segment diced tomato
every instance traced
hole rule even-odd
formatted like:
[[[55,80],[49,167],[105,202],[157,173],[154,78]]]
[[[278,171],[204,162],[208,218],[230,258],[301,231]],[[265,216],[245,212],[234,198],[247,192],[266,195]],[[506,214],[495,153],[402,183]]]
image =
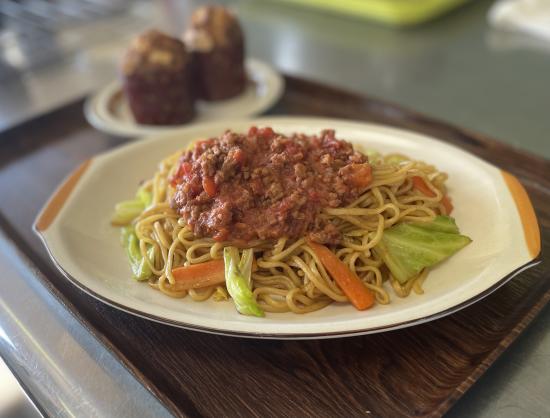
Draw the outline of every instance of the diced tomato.
[[[256,126],[252,126],[249,128],[248,135],[250,137],[252,137],[257,135],[258,133],[258,128]]]
[[[191,173],[192,169],[192,164],[188,162],[182,162],[178,168],[176,174],[170,179],[171,185],[175,187],[178,182],[179,182]]]
[[[266,139],[271,139],[274,135],[275,134],[272,128],[270,127],[262,127],[264,128],[260,128],[258,132],[258,136],[263,138]]]
[[[216,195],[217,191],[216,185],[214,181],[211,177],[203,177],[202,181],[202,185],[204,190],[208,195],[208,196],[213,197]]]
[[[237,148],[232,154],[232,158],[239,164],[241,164],[243,163],[245,159],[245,155],[242,149],[241,148]]]
[[[351,183],[355,186],[360,188],[364,188],[368,186],[372,181],[372,169],[369,163],[363,164],[352,164],[351,166],[352,170],[349,178]]]
[[[218,242],[221,242],[226,240],[229,234],[229,231],[225,228],[221,228],[214,234],[213,239]]]

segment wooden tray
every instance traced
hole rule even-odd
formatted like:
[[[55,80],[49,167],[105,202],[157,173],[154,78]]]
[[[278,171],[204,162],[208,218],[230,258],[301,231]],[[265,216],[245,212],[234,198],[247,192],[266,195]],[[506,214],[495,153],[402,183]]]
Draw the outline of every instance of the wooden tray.
[[[282,100],[272,113],[328,116],[385,123],[423,132],[462,147],[514,173],[527,188],[538,214],[542,235],[542,264],[523,273],[482,301],[449,317],[407,329],[369,336],[319,341],[284,341],[250,340],[202,334],[158,324],[120,312],[93,299],[70,284],[57,272],[39,241],[31,231],[31,223],[41,207],[63,177],[89,156],[125,142],[105,135],[85,125],[81,101],[2,134],[0,145],[0,226],[35,263],[47,279],[45,283],[90,331],[99,337],[143,384],[150,390],[177,416],[316,416],[356,416],[370,413],[374,416],[440,416],[464,393],[511,343],[550,299],[549,260],[550,254],[550,162],[482,136],[415,113],[398,106],[292,77],[287,77],[287,90]]]

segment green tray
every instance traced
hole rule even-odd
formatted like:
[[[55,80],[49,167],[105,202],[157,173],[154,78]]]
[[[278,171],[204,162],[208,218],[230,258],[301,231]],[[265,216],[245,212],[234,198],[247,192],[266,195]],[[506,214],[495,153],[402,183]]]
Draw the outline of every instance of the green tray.
[[[400,26],[408,26],[420,24],[432,19],[456,7],[465,3],[470,0],[281,0],[290,3],[298,4],[302,6],[336,12],[343,14],[375,20],[391,25]]]

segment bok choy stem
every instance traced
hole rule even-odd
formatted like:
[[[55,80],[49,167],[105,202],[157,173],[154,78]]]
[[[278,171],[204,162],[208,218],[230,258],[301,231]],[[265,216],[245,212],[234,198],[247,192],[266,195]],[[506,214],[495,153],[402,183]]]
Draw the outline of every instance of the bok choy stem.
[[[242,258],[239,261],[239,253],[237,247],[224,247],[225,276],[226,287],[234,302],[236,308],[238,312],[244,315],[263,317],[264,313],[255,300],[251,288],[251,278],[253,259],[253,249],[244,249]]]

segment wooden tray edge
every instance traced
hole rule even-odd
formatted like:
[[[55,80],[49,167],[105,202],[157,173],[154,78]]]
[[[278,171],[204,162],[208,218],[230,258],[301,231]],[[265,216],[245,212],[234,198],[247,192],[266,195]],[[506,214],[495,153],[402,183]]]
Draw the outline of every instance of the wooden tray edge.
[[[474,370],[463,383],[456,387],[452,394],[429,416],[432,417],[440,417],[450,410],[453,405],[467,392],[492,365],[513,343],[517,338],[538,315],[550,300],[550,283],[545,291],[538,300],[525,315],[522,319],[498,345],[495,349],[488,354],[485,358]]]

